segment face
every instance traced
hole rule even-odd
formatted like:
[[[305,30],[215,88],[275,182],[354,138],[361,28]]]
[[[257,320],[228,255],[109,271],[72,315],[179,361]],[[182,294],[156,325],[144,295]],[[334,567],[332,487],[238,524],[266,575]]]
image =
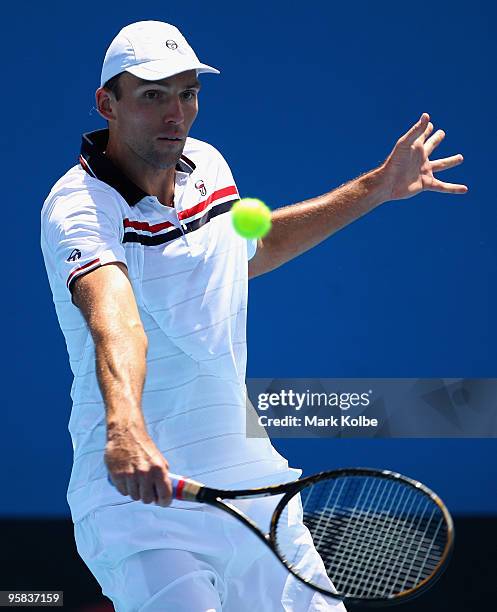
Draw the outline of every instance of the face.
[[[117,101],[111,94],[108,103],[112,111],[112,118],[108,117],[113,139],[118,141],[120,146],[126,147],[147,164],[159,170],[174,167],[181,156],[186,142],[186,138],[198,112],[198,94],[200,87],[195,70],[190,70],[159,81],[144,81],[124,71],[119,80],[121,96]]]

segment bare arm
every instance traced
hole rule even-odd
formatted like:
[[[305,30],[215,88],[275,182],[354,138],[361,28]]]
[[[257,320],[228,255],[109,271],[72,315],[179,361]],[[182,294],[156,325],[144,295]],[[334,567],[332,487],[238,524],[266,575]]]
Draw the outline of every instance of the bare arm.
[[[328,193],[307,201],[275,210],[272,214],[272,229],[266,238],[259,239],[255,256],[249,262],[249,279],[276,268],[315,246],[346,225],[370,211],[381,203],[386,196],[378,171],[372,171]]]
[[[464,185],[443,182],[435,178],[433,174],[460,164],[464,160],[460,154],[446,158],[430,161],[429,157],[446,135],[441,129],[430,136],[434,128],[427,113],[423,113],[419,121],[399,139],[388,158],[380,167],[365,174],[328,193],[307,201],[275,210],[272,214],[272,229],[264,239],[259,239],[256,255],[249,261],[249,279],[274,269],[318,244],[340,229],[387,201],[409,198],[425,190],[454,194],[464,194],[469,189]]]
[[[89,327],[95,344],[97,376],[106,407],[107,437],[105,461],[113,483],[123,495],[129,495],[136,500],[141,499],[145,503],[156,501],[161,505],[168,505],[171,495],[171,486],[167,474],[169,465],[148,434],[141,407],[141,400],[146,372],[147,338],[141,322],[126,267],[121,263],[116,262],[101,267],[75,280],[73,290],[73,301],[80,309]]]

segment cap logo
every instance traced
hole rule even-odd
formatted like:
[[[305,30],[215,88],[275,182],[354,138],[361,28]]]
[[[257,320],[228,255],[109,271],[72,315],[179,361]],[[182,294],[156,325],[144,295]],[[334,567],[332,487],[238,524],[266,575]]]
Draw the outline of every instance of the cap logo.
[[[168,39],[165,44],[167,48],[168,48],[171,50],[176,50],[178,47],[178,45],[174,40]]]

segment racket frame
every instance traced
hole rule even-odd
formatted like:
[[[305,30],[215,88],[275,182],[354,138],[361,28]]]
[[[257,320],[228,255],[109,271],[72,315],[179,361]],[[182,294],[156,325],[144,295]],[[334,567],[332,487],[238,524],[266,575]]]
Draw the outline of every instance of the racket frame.
[[[256,488],[235,490],[214,489],[185,478],[180,499],[187,501],[196,501],[221,509],[240,521],[267,545],[292,575],[311,588],[333,599],[344,601],[348,604],[360,604],[373,607],[399,604],[414,599],[433,586],[443,573],[452,553],[454,542],[454,527],[451,515],[440,498],[424,484],[396,472],[371,468],[343,468],[334,470],[321,472],[292,482]],[[299,575],[292,565],[284,557],[278,549],[276,536],[278,521],[284,509],[291,499],[309,485],[325,480],[335,479],[345,476],[357,476],[376,477],[401,482],[420,491],[438,506],[444,518],[447,529],[447,540],[440,560],[432,573],[415,587],[387,598],[362,598],[352,597],[340,592],[334,593],[313,583],[309,580]],[[275,495],[283,495],[273,512],[268,533],[263,532],[258,525],[232,504],[223,500],[253,499]]]
[[[276,534],[278,520],[291,498],[307,486],[326,479],[348,476],[356,476],[377,477],[400,482],[416,489],[422,493],[438,506],[444,518],[447,529],[447,540],[440,560],[430,575],[416,586],[405,591],[387,598],[355,598],[342,593],[337,593],[336,598],[353,605],[358,604],[374,607],[381,606],[395,605],[409,601],[417,597],[434,585],[444,573],[453,550],[455,534],[453,520],[447,508],[438,495],[422,483],[396,472],[371,468],[343,468],[314,474],[296,482],[301,485],[297,490],[288,491],[279,502],[272,515],[269,534],[270,547],[276,555],[289,571],[302,582],[325,595],[335,597],[328,590],[321,588],[298,574],[278,550]]]

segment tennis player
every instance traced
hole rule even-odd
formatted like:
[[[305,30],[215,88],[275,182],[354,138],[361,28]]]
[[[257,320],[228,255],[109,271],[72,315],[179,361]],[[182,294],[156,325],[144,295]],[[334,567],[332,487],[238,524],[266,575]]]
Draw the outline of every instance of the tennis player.
[[[77,550],[119,612],[154,611],[188,612],[265,610],[308,611],[344,611],[343,604],[316,593],[288,574],[265,546],[237,521],[212,508],[172,500],[168,469],[216,487],[237,488],[292,481],[300,476],[266,439],[247,439],[245,432],[246,307],[248,279],[274,269],[316,245],[341,228],[386,201],[411,197],[424,190],[463,194],[467,186],[441,182],[432,173],[460,164],[461,154],[431,162],[428,158],[445,135],[424,114],[398,142],[383,165],[324,195],[273,212],[271,234],[259,241],[245,241],[232,230],[229,210],[240,196],[227,162],[213,146],[188,136],[197,115],[201,73],[219,73],[200,61],[179,30],[166,22],[144,21],[128,25],[116,35],[105,56],[95,104],[109,127],[83,135],[80,161],[57,181],[44,203],[41,215],[41,244],[58,319],[66,341],[74,381],[71,392],[73,403],[69,427],[75,453],[67,497],[74,523]],[[301,508],[294,504],[288,523],[308,563],[318,555],[302,521]],[[265,528],[277,498],[235,502]],[[323,566],[321,580],[329,582]]]

